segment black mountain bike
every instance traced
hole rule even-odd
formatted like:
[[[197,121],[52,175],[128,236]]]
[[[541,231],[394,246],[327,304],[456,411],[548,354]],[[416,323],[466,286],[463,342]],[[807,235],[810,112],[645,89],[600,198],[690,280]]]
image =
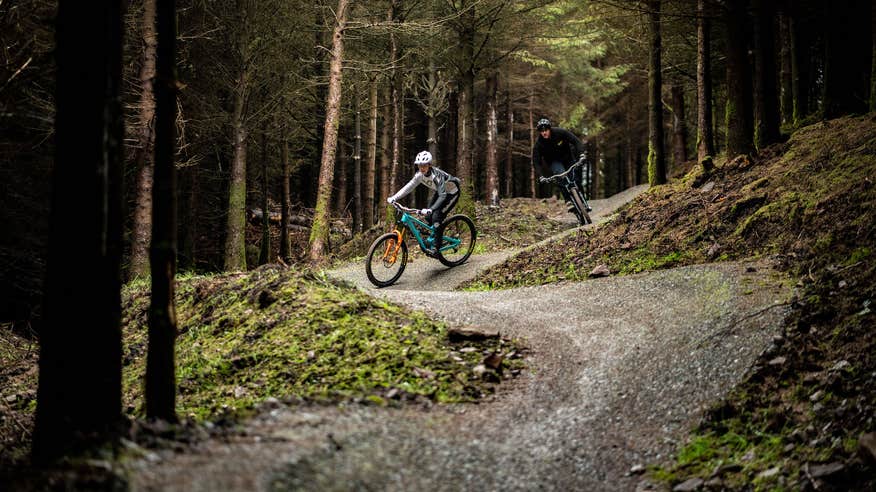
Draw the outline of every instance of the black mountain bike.
[[[567,190],[571,203],[569,211],[575,214],[580,225],[593,223],[588,213],[593,209],[591,209],[572,173],[573,170],[583,165],[587,156],[583,156],[562,173],[547,177],[539,177],[541,183],[556,182]]]

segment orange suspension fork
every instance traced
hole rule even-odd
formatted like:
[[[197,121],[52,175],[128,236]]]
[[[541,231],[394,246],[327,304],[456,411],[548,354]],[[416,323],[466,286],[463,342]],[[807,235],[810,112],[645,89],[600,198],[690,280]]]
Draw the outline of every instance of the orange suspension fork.
[[[390,232],[395,233],[397,237],[395,245],[389,244],[388,243],[387,248],[383,256],[383,260],[389,259],[390,264],[396,261],[401,245],[404,240],[404,234],[406,229],[400,230],[397,228]]]

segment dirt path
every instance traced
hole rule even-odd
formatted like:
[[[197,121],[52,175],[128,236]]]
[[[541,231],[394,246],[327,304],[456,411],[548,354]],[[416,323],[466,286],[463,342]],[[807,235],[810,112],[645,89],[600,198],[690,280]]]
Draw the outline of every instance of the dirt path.
[[[524,339],[531,349],[523,375],[501,386],[503,391],[481,404],[391,409],[352,405],[344,407],[274,407],[250,422],[244,435],[221,442],[211,441],[185,453],[151,453],[130,465],[132,490],[633,490],[642,485],[642,478],[629,472],[633,466],[658,461],[672,451],[705,406],[719,398],[734,385],[779,332],[790,293],[787,284],[765,261],[758,263],[727,263],[686,267],[634,276],[606,278],[580,283],[489,292],[460,292],[409,290],[414,282],[376,291],[377,295],[433,313],[451,322],[499,329],[503,334]],[[423,274],[433,282],[447,280],[425,266]]]

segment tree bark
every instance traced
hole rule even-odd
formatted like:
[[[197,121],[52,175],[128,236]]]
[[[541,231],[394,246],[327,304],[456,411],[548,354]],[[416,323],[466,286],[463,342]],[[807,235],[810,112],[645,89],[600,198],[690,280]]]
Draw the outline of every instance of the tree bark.
[[[369,120],[367,150],[367,158],[364,189],[365,200],[363,220],[365,230],[369,229],[374,223],[374,217],[376,205],[375,200],[376,170],[378,100],[378,92],[377,79],[373,78],[370,82],[369,99]]]
[[[755,125],[754,132],[756,148],[760,149],[779,140],[779,122],[780,116],[776,77],[777,72],[776,65],[773,20],[775,10],[771,0],[754,0],[755,13],[754,32],[755,60],[754,93]]]
[[[458,35],[460,42],[460,60],[458,113],[457,124],[457,176],[461,181],[461,187],[458,208],[460,212],[473,216],[474,212],[475,180],[472,161],[474,117],[473,104],[475,76],[474,60],[475,36],[475,6],[463,3],[464,10],[461,21],[458,25]]]
[[[514,197],[514,185],[515,181],[513,161],[514,131],[514,116],[511,98],[510,76],[505,95],[506,132],[506,138],[505,177],[505,190],[504,195],[508,198]]]
[[[152,80],[155,76],[156,50],[157,41],[155,29],[156,0],[144,0],[143,5],[142,33],[143,43],[143,60],[140,73],[141,90],[140,97],[138,139],[134,160],[138,175],[136,188],[137,194],[132,227],[132,239],[128,278],[144,277],[149,275],[149,246],[151,239],[152,189],[154,158],[154,133],[153,122],[155,114],[155,97]]]
[[[309,257],[312,262],[319,262],[324,258],[329,237],[329,206],[331,202],[331,188],[334,169],[341,99],[342,68],[344,43],[343,38],[349,0],[339,0],[336,12],[336,21],[333,33],[329,80],[329,87],[326,105],[326,119],[324,127],[324,138],[316,207],[310,238],[310,248]]]
[[[225,249],[225,263],[224,267],[226,271],[241,271],[246,270],[245,235],[246,219],[245,221],[247,187],[246,178],[247,142],[248,134],[245,121],[245,108],[250,76],[246,68],[241,70],[234,94],[235,101],[232,119],[233,131],[233,156],[230,173],[229,196],[227,215]]]
[[[55,44],[56,69],[55,156],[52,178],[51,212],[42,324],[39,329],[40,343],[39,384],[32,452],[34,464],[46,464],[88,445],[91,438],[101,438],[113,432],[122,420],[121,397],[121,283],[123,122],[121,108],[123,21],[124,2],[82,2],[60,1],[57,10]],[[82,287],[86,278],[91,285],[88,289]]]
[[[355,143],[354,154],[352,160],[354,167],[354,186],[353,184],[354,196],[353,231],[354,234],[362,232],[363,216],[363,202],[362,197],[363,191],[361,157],[361,146],[362,142],[361,127],[361,119],[359,95],[357,91],[354,104],[355,120],[354,124],[355,128]]]
[[[713,125],[711,63],[711,39],[710,22],[705,9],[705,0],[698,0],[698,7],[697,30],[698,35],[697,48],[697,129],[697,157],[705,172],[710,172],[713,166],[710,157],[716,156],[715,145],[712,129]]]
[[[487,120],[486,145],[486,195],[491,206],[499,206],[500,195],[499,192],[499,177],[497,144],[498,132],[497,109],[497,75],[491,72],[486,79]]]
[[[382,119],[380,165],[380,200],[376,207],[376,209],[385,204],[387,198],[395,191],[389,191],[392,183],[390,174],[391,156],[390,139],[391,123],[392,119],[390,105],[385,103],[384,105]],[[383,90],[385,102],[389,101],[390,90],[388,84]],[[392,220],[391,212],[386,211],[384,219],[390,221]]]
[[[176,387],[175,368],[175,341],[177,333],[177,325],[175,305],[175,290],[177,231],[176,207],[177,203],[175,156],[176,133],[175,128],[177,111],[176,98],[177,85],[175,64],[176,56],[176,17],[175,0],[160,1],[157,12],[158,54],[156,64],[156,151],[153,196],[152,244],[150,252],[152,279],[152,294],[149,312],[149,336],[145,395],[147,417],[176,422],[175,405]]]
[[[871,2],[871,14],[870,18],[871,24],[871,65],[870,86],[869,109],[871,112],[876,110],[876,2]]]
[[[747,55],[745,30],[740,27],[746,25],[745,0],[729,0],[727,5],[726,22],[727,49],[726,62],[726,73],[727,103],[725,113],[725,120],[727,128],[727,140],[726,144],[728,157],[732,158],[740,154],[750,155],[754,150],[752,124],[752,94],[750,70]]]
[[[649,61],[649,143],[648,166],[649,182],[651,186],[663,184],[667,182],[666,166],[664,152],[663,117],[661,94],[662,84],[661,59],[660,0],[648,0],[647,4],[649,12],[649,23],[648,27],[650,52]]]
[[[287,262],[291,261],[291,248],[289,232],[290,201],[291,185],[290,187],[291,172],[289,158],[289,150],[288,141],[285,136],[286,132],[281,132],[282,137],[281,158],[283,182],[282,182],[281,205],[280,244],[280,249],[279,254],[282,260]]]
[[[271,251],[270,244],[271,240],[270,231],[268,201],[269,190],[268,185],[268,177],[267,132],[267,128],[263,126],[261,137],[261,158],[262,162],[261,171],[261,207],[263,211],[260,252],[258,260],[258,265],[264,265],[271,261]]]
[[[860,49],[873,41],[868,35],[871,22],[872,9],[867,9],[861,0],[837,0],[825,3],[824,21],[826,25],[822,100],[825,120],[848,114],[857,114],[866,112],[869,107],[868,91],[869,87],[867,81],[872,65],[872,57],[866,57],[866,49]]]
[[[683,88],[679,85],[673,85],[671,89],[673,121],[673,162],[678,170],[687,160],[687,131],[685,115],[685,105]]]
[[[787,8],[779,12],[780,40],[780,97],[781,119],[782,123],[789,124],[793,122],[793,81],[791,47],[790,22],[790,16]]]

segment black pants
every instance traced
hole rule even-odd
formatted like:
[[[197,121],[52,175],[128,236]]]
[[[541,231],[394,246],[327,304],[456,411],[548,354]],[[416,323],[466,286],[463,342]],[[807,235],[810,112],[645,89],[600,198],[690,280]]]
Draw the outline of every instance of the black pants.
[[[437,193],[429,206],[432,210],[432,214],[427,218],[430,225],[440,224],[458,202],[459,196],[459,192],[452,194],[448,194],[445,203],[438,209],[433,208],[438,199]]]

